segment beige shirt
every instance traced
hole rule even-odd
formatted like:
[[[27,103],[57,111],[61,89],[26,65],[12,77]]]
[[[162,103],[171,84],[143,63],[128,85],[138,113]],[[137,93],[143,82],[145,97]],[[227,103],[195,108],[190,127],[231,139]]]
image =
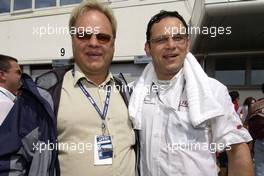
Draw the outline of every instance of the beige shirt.
[[[59,158],[61,173],[62,176],[81,176],[85,175],[98,176],[135,176],[135,154],[132,147],[135,143],[135,136],[128,115],[127,108],[119,92],[114,85],[115,84],[111,74],[109,74],[105,81],[101,85],[97,86],[87,79],[77,66],[75,64],[75,73],[73,77],[72,71],[67,72],[64,77],[58,114],[58,122],[57,127],[58,131],[59,153]],[[113,153],[113,161],[112,165],[94,166],[94,141],[95,135],[102,135],[102,131],[101,126],[102,122],[101,118],[93,106],[78,86],[77,81],[81,78],[83,78],[82,83],[85,88],[91,95],[102,112],[106,95],[106,85],[111,85],[112,89],[110,99],[110,104],[108,110],[106,119],[107,127],[107,133],[112,137]]]

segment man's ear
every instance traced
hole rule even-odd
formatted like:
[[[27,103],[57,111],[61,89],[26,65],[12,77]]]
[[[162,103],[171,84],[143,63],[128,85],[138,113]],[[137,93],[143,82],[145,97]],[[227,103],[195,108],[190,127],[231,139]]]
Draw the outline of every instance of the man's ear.
[[[111,44],[115,50],[115,40],[114,38]]]
[[[0,82],[4,82],[6,79],[5,72],[0,70]]]
[[[147,41],[145,44],[145,48],[144,49],[146,53],[146,54],[149,58],[151,56],[150,53],[150,45]]]

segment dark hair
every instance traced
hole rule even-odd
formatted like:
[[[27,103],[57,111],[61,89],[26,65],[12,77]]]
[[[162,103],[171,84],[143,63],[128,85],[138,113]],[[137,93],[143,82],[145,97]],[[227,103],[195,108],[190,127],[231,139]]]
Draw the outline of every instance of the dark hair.
[[[230,92],[229,93],[229,94],[232,100],[232,102],[237,99],[239,98],[239,93],[236,91],[232,91]]]
[[[1,55],[0,53],[0,70],[6,72],[11,68],[11,66],[10,62],[13,61],[18,62],[17,59],[14,58],[6,55]]]
[[[244,106],[250,106],[252,103],[252,101],[256,101],[256,99],[252,97],[247,97],[243,103]]]
[[[261,86],[262,93],[264,93],[264,82]]]
[[[148,23],[147,27],[146,36],[146,40],[149,41],[150,39],[150,35],[152,26],[156,23],[160,22],[163,19],[167,17],[174,17],[179,19],[183,24],[186,29],[186,31],[188,31],[188,27],[187,24],[182,16],[176,11],[169,11],[161,10],[160,12],[152,17]],[[185,33],[188,35],[188,32]]]

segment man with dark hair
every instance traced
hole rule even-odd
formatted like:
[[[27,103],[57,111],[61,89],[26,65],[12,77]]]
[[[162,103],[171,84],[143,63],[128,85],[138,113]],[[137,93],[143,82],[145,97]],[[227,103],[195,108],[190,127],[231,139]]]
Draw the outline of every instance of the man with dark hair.
[[[4,120],[6,116],[9,112],[14,104],[14,101],[18,90],[20,86],[21,69],[20,68],[18,64],[16,59],[12,57],[4,55],[0,55],[0,126]]]
[[[226,87],[218,81],[207,76],[195,58],[189,51],[190,40],[187,33],[188,28],[182,16],[176,11],[162,11],[152,17],[148,24],[146,36],[145,50],[148,56],[152,57],[152,62],[147,65],[142,74],[135,85],[129,104],[129,109],[130,117],[134,124],[134,128],[139,130],[140,142],[140,166],[142,175],[161,176],[191,176],[195,175],[204,176],[217,176],[217,170],[215,152],[219,152],[224,150],[228,150],[229,168],[229,176],[252,176],[253,172],[252,163],[249,150],[246,142],[251,140],[249,133],[243,128],[240,120],[234,109]]]

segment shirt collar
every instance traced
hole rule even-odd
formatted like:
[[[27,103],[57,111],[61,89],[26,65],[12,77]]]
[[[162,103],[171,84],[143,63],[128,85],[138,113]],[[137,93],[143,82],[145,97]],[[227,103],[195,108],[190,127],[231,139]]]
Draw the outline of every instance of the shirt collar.
[[[80,79],[86,79],[87,81],[88,82],[94,85],[96,85],[95,83],[85,76],[85,75],[78,66],[77,64],[74,64],[73,75],[73,82],[74,86],[77,84]],[[112,72],[109,72],[104,82],[99,85],[98,87],[102,87],[110,83],[111,85],[114,81],[114,79],[112,74],[110,73]]]
[[[2,91],[0,93],[2,93],[12,101],[14,101],[16,97],[16,96],[6,89],[2,87],[0,87],[0,91]]]
[[[168,80],[159,80],[158,81],[157,76],[154,76],[153,84],[154,83],[156,85],[162,85],[166,87],[166,89],[170,88],[171,87],[178,81],[181,76],[183,76],[183,69],[180,69],[179,71],[172,79]]]

